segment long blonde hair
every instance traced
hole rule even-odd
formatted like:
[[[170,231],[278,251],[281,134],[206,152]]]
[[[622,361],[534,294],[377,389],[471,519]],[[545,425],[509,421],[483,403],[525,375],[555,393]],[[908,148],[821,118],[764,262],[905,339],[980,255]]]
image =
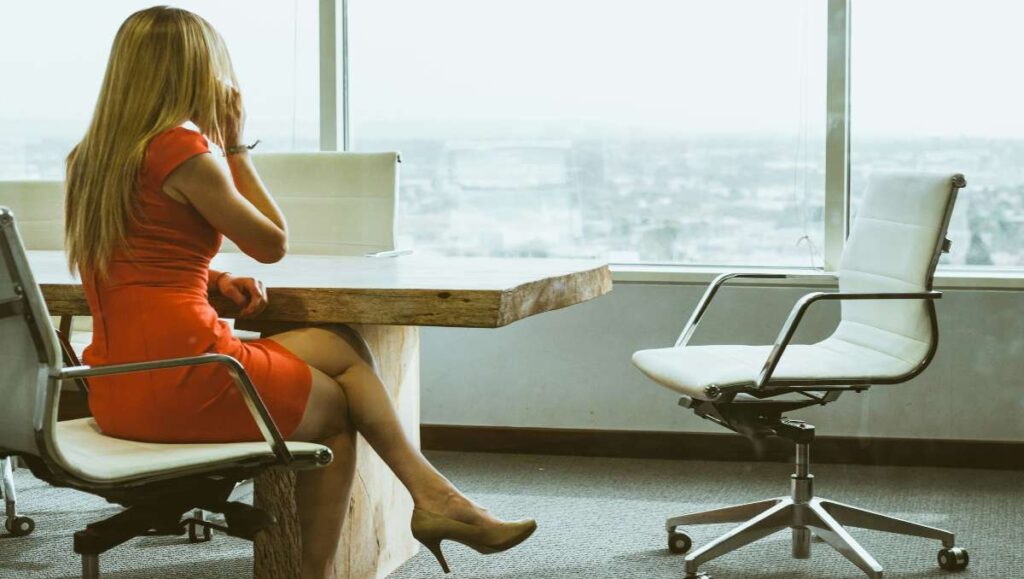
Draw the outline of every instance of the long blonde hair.
[[[105,276],[112,256],[124,245],[129,223],[136,219],[135,199],[139,175],[149,141],[162,132],[190,120],[217,145],[224,145],[223,120],[229,105],[229,89],[238,87],[229,55],[222,38],[208,22],[191,12],[163,5],[133,13],[121,26],[116,35],[91,123],[80,143],[69,154],[66,167],[65,242],[70,269]]]

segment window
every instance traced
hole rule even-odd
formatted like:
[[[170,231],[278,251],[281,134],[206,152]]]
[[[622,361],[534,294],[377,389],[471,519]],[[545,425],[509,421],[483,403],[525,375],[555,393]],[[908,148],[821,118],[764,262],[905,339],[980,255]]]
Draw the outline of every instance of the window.
[[[903,0],[899,2],[861,1],[853,3],[851,78],[851,177],[854,209],[871,170],[907,169],[965,173],[969,186],[960,192],[949,232],[954,248],[942,263],[955,266],[1024,266],[1024,135],[1024,115],[1020,114],[1024,85],[1020,80],[1018,55],[1024,52],[1024,41],[1019,33],[1019,23],[1024,16],[1024,5],[998,0]]]
[[[355,150],[403,151],[399,243],[422,254],[596,258],[621,263],[822,267],[824,238],[825,82],[827,63],[828,7],[842,4],[820,0],[728,0],[693,2],[584,0],[477,2],[470,0],[348,0],[348,56],[343,93],[351,99],[347,129]],[[943,267],[1021,268],[1024,258],[1024,119],[1015,109],[1024,96],[1014,57],[1024,46],[1013,25],[1024,17],[1024,7],[999,0],[902,0],[851,0],[851,207],[854,212],[871,171],[894,169],[961,171],[969,178],[951,222],[952,254],[943,257]],[[140,0],[89,3],[44,0],[11,4],[0,21],[0,66],[7,90],[0,91],[0,179],[60,177],[65,155],[86,129],[116,27],[132,11],[151,5]],[[319,103],[317,10],[330,5],[302,0],[188,0],[179,4],[208,18],[227,38],[247,97],[249,138],[262,138],[262,151],[316,150],[319,140],[320,106],[334,117],[336,103]],[[22,22],[47,22],[45,33]]]
[[[352,0],[349,4],[351,138],[355,149],[403,151],[400,244],[422,253],[448,255],[589,257],[621,262],[669,262],[691,264],[821,266],[823,229],[826,3],[816,0],[672,2],[645,0],[628,3],[588,0],[528,0],[500,3],[469,0]]]
[[[154,5],[152,1],[132,0],[85,2],[43,0],[6,4],[0,23],[0,66],[5,88],[0,93],[0,179],[62,178],[64,157],[85,132],[96,100],[112,42],[118,26],[131,12]],[[301,0],[199,1],[178,1],[174,5],[196,12],[212,23],[225,36],[246,98],[248,116],[247,137],[262,140],[260,151],[314,150],[318,147],[317,34],[316,3]]]

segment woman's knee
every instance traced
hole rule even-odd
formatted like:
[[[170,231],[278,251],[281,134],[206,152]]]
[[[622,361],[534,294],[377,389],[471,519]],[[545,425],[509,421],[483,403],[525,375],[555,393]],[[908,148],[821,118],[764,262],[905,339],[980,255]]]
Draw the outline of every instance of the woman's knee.
[[[333,378],[319,370],[311,367],[312,381],[311,389],[304,414],[293,435],[296,440],[319,441],[328,437],[354,431],[355,427],[350,416],[347,397],[342,387]]]
[[[329,331],[344,341],[355,355],[363,362],[367,364],[372,368],[376,368],[376,363],[372,352],[369,345],[361,335],[348,325],[342,324],[325,324],[317,327]],[[357,362],[353,359],[352,363]]]
[[[335,380],[344,387],[349,384],[362,384],[371,381],[379,380],[375,368],[363,359],[359,359],[351,363],[341,372],[334,376]]]
[[[286,332],[270,337],[311,366],[334,377],[344,372],[351,366],[360,362],[366,362],[372,365],[372,356],[368,347],[359,335],[349,327],[341,325],[323,325]]]

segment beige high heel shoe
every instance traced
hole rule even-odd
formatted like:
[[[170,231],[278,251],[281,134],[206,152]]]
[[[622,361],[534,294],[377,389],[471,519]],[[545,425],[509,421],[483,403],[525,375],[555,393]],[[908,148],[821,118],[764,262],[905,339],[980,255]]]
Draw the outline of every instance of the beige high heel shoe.
[[[532,519],[505,523],[492,527],[482,527],[468,524],[420,509],[414,508],[411,524],[412,535],[434,554],[445,573],[451,572],[441,549],[441,541],[448,540],[459,542],[483,554],[491,554],[507,550],[525,541],[536,529],[536,522]]]

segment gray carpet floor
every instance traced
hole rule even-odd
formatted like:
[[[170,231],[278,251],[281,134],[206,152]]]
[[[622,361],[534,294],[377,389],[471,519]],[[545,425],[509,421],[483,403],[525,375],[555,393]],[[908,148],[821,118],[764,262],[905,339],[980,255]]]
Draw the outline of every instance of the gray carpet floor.
[[[682,577],[681,557],[667,553],[663,523],[666,516],[782,495],[788,491],[789,465],[449,453],[430,453],[434,463],[473,498],[504,518],[536,517],[540,529],[527,543],[509,552],[484,557],[458,544],[444,543],[453,576],[471,578],[524,578],[649,579]],[[816,490],[819,495],[956,531],[959,544],[969,549],[972,562],[967,571],[952,574],[939,570],[935,561],[938,542],[853,529],[852,534],[886,567],[886,578],[954,578],[1024,579],[1024,472],[950,469],[815,465]],[[0,577],[77,577],[78,561],[71,551],[71,532],[117,508],[77,492],[50,488],[18,470],[21,510],[37,519],[37,531],[28,538],[0,537]],[[211,544],[188,545],[180,538],[143,538],[107,553],[102,560],[105,578],[245,578],[251,576],[251,545],[219,534]],[[718,579],[823,579],[864,577],[860,571],[824,544],[815,542],[811,560],[791,560],[787,530],[707,564],[702,568]],[[390,576],[394,579],[442,577],[441,570],[429,552],[425,549]],[[727,525],[689,528],[697,546],[729,529]]]

